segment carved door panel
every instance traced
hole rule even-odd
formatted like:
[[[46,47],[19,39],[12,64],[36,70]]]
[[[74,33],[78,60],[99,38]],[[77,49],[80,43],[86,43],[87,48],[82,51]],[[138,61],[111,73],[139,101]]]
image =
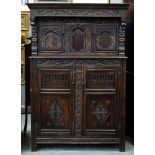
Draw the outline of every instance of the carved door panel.
[[[39,38],[39,54],[42,53],[49,53],[62,52],[63,46],[63,32],[64,34],[63,25],[60,23],[43,23],[41,22],[39,26],[39,35],[38,40]]]
[[[64,136],[68,136],[72,135],[73,124],[72,115],[72,111],[73,101],[72,96],[73,98],[72,92],[73,94],[71,82],[72,84],[72,69],[68,67],[68,68],[62,67],[64,68],[58,67],[53,67],[55,68],[48,67],[50,68],[41,68],[40,71],[39,83],[40,85],[40,111],[39,115],[40,119],[40,134],[45,136],[46,135],[57,136],[59,135]]]
[[[66,23],[64,27],[65,31],[64,38],[64,50],[66,53],[70,52],[76,54],[83,54],[87,52],[91,52],[92,50],[92,36],[91,38],[93,27],[92,29],[93,24],[87,23],[87,21],[83,20],[77,20],[79,21],[73,20],[71,21],[68,22],[70,23]]]
[[[115,24],[111,25],[105,24],[95,24],[94,29],[94,52],[107,53],[111,54],[110,53],[114,54],[114,52],[117,52],[117,41],[116,43],[117,37],[117,31],[116,33],[117,27],[116,29],[117,25]]]
[[[117,70],[115,69],[110,68],[104,69],[96,67],[97,68],[87,68],[85,71],[85,78],[86,82],[85,91],[85,95],[84,116],[84,125],[85,135],[92,135],[90,136],[97,135],[101,135],[112,134],[116,134],[118,114],[117,113],[117,97],[116,93],[117,85]]]

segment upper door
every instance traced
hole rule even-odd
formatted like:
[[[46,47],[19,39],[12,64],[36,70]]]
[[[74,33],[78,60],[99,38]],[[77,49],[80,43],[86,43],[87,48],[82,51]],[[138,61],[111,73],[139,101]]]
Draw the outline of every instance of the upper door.
[[[116,52],[117,44],[117,29],[116,24],[112,24],[108,23],[104,24],[97,24],[97,22],[94,26],[94,52],[105,53],[112,53]]]
[[[118,55],[118,41],[117,43],[118,33],[119,21],[120,20],[116,19],[111,20],[106,18],[83,18],[85,17],[77,18],[70,18],[64,17],[66,18],[39,18],[38,25],[38,32],[39,30],[38,37],[38,52],[41,56],[41,54],[46,54],[55,55],[59,54],[59,56],[64,55],[76,56],[77,55]]]
[[[85,69],[85,93],[84,98],[85,102],[84,107],[84,122],[83,120],[84,126],[84,134],[90,136],[103,136],[107,134],[116,134],[117,128],[118,113],[117,94],[117,69],[113,68],[87,67]]]
[[[73,93],[71,82],[72,84],[72,69],[73,68],[69,67],[53,66],[55,67],[48,67],[40,68],[39,72],[39,76],[40,94],[39,103],[38,107],[39,111],[37,114],[39,118],[39,134],[43,136],[49,136],[49,135],[53,136],[57,136],[59,135],[64,136],[68,136],[72,135],[73,123],[72,117],[73,113],[72,109],[73,103],[73,97],[72,93]]]

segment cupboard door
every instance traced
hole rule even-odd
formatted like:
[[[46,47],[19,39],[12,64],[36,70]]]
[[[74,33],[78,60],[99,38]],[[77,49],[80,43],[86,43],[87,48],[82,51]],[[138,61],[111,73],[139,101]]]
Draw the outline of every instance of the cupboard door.
[[[117,50],[117,24],[95,24],[94,31],[95,36],[94,37],[94,52],[98,52],[104,54],[102,53],[111,54],[109,53],[113,54],[116,54]]]
[[[104,68],[106,69],[99,68],[95,67],[97,68],[90,68],[85,70],[86,83],[85,90],[85,98],[84,115],[85,125],[84,127],[85,131],[85,135],[89,135],[93,136],[100,135],[112,134],[116,134],[117,122],[117,94],[116,95],[117,84],[116,80],[117,76],[117,71],[116,69]]]
[[[70,136],[72,133],[72,105],[73,105],[71,81],[72,81],[72,69],[68,68],[60,68],[54,67],[56,68],[42,68],[40,71],[39,84],[40,82],[40,115],[39,113],[40,121],[40,134],[45,136],[49,135],[54,136],[62,135],[60,136]]]
[[[62,52],[63,48],[63,28],[62,23],[58,22],[60,23],[54,23],[54,21],[48,22],[43,23],[41,20],[38,26],[38,30],[39,28],[38,32],[39,38],[38,37],[39,45],[39,54],[51,53],[50,54],[57,52],[55,53],[59,53]]]

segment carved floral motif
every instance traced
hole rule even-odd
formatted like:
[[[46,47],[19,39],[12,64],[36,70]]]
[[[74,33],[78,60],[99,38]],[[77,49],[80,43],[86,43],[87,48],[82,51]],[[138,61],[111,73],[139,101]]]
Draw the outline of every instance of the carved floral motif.
[[[126,14],[125,15],[126,10],[108,9],[35,9],[33,10],[32,11],[31,18],[34,18],[35,15],[40,16],[63,16],[61,15],[66,16],[85,16],[89,17],[87,16],[94,17],[120,17],[125,18]]]
[[[81,113],[82,113],[81,109],[82,99],[82,79],[83,81],[82,74],[82,67],[78,66],[76,66],[74,67],[75,79],[75,134],[77,135],[81,135]]]
[[[63,101],[59,99],[55,98],[49,98],[46,100],[47,104],[51,104],[51,106],[49,108],[48,113],[51,120],[51,122],[54,128],[55,128],[59,125],[60,125],[61,122],[64,116],[64,111],[62,107],[59,105],[62,104]]]
[[[119,42],[119,46],[118,44],[119,48],[119,53],[124,55],[125,53],[125,24],[126,26],[125,22],[121,22],[121,24],[119,28],[119,40],[118,38]]]
[[[100,123],[102,127],[110,115],[110,112],[105,108],[103,104],[99,102],[95,108],[95,110],[93,112],[96,116],[97,119]]]

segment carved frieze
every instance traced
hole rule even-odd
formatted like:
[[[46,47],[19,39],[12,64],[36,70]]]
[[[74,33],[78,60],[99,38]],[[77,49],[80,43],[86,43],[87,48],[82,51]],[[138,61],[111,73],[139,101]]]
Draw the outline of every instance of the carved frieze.
[[[75,59],[54,59],[50,58],[52,59],[38,59],[36,65],[37,69],[39,67],[48,67],[56,65],[71,66],[81,66],[94,65],[101,66],[99,65],[105,66],[118,67],[119,69],[120,65],[120,61],[118,60],[102,59],[83,59],[85,60],[77,59],[79,60]]]
[[[63,15],[64,16],[75,16],[80,17],[78,16],[89,17],[122,17],[124,20],[126,16],[126,10],[120,9],[121,10],[115,9],[71,9],[73,8],[67,9],[56,9],[52,8],[54,9],[32,9],[31,12],[31,19],[32,19],[36,16],[56,16],[58,17]]]

